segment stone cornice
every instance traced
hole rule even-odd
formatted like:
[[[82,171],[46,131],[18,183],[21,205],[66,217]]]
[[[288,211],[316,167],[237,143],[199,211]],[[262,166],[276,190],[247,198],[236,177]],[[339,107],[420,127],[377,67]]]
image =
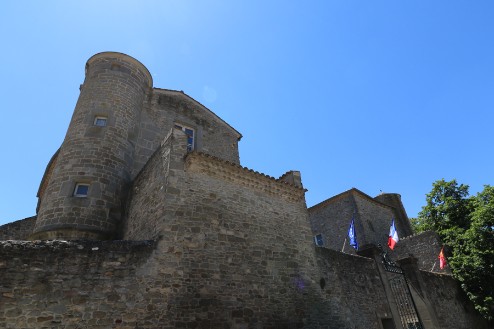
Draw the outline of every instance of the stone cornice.
[[[267,194],[277,196],[292,202],[296,202],[304,200],[305,193],[306,189],[279,180],[272,177],[227,161],[218,158],[201,152],[194,151],[187,154],[185,160],[185,170],[191,172],[197,172],[228,181],[238,185],[251,188]]]

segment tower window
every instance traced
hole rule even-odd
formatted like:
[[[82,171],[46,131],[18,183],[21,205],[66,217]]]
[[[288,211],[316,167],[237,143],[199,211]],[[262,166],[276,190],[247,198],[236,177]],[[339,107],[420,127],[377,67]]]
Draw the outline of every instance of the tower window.
[[[192,151],[194,148],[194,129],[179,124],[175,124],[174,127],[177,129],[179,129],[185,132],[188,138],[187,139],[187,149],[188,151]]]
[[[87,197],[89,188],[89,184],[83,183],[77,183],[75,187],[73,196],[78,197]]]
[[[94,121],[94,125],[97,126],[103,127],[107,125],[107,117],[101,116],[96,116]]]

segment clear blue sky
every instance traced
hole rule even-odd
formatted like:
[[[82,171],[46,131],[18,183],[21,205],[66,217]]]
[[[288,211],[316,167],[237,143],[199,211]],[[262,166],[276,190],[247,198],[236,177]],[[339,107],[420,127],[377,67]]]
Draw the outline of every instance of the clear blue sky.
[[[3,119],[0,132],[2,187],[0,191],[0,224],[35,215],[37,189],[49,159],[61,144],[76,103],[86,60],[95,53],[106,51],[123,52],[141,61],[153,75],[155,87],[182,90],[208,107],[243,134],[240,146],[241,162],[245,166],[275,177],[289,170],[301,170],[309,207],[354,186],[373,197],[382,191],[400,193],[409,216],[417,216],[435,179],[455,179],[470,186],[473,194],[494,181],[494,133],[494,1],[471,1],[351,1],[252,1],[122,1],[2,1],[0,5],[0,33],[2,44],[0,55],[0,107]]]

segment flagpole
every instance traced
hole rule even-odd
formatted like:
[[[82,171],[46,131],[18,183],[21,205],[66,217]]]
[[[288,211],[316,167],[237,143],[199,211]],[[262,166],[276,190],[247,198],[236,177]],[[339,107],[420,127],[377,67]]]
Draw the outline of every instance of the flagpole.
[[[341,252],[345,251],[344,250],[344,249],[346,242],[347,238],[345,236],[345,238],[342,248]]]
[[[437,261],[437,259],[434,263],[432,268],[430,272],[433,272],[434,269]]]

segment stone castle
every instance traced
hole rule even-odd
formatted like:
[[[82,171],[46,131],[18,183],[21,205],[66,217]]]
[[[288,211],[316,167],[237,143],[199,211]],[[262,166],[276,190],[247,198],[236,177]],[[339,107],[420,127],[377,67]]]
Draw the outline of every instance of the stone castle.
[[[275,179],[240,165],[238,147],[241,134],[207,108],[181,91],[154,88],[151,74],[139,61],[123,53],[105,52],[92,56],[86,64],[85,79],[65,139],[48,164],[39,188],[36,216],[0,226],[0,328],[319,328],[350,329],[487,328],[447,269],[440,271],[435,262],[442,244],[433,232],[414,235],[398,194],[382,194],[373,198],[353,188],[307,209],[300,172],[289,171]],[[386,248],[391,218],[394,218],[401,240],[393,251]],[[359,246],[358,252],[346,242],[349,225],[353,217]]]

